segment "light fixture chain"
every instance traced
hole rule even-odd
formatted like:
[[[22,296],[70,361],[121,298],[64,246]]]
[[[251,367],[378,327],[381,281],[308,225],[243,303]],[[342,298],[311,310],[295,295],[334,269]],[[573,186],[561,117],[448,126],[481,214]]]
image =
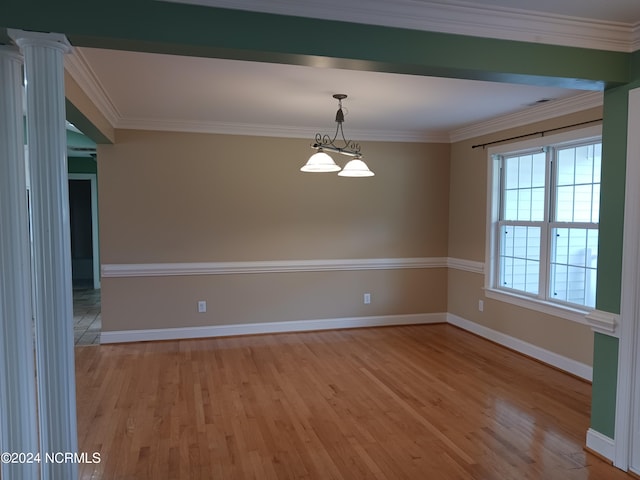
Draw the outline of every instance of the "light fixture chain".
[[[311,146],[317,151],[300,170],[306,172],[327,172],[340,171],[339,176],[352,177],[367,177],[374,176],[374,174],[361,159],[360,145],[353,141],[347,140],[343,130],[344,112],[342,109],[342,100],[348,96],[344,94],[334,94],[333,97],[338,100],[338,110],[336,113],[336,130],[332,139],[328,134],[315,133],[315,143]],[[342,171],[334,162],[323,150],[334,152],[353,157],[355,158],[348,162]],[[335,144],[339,133],[345,146],[340,147]]]

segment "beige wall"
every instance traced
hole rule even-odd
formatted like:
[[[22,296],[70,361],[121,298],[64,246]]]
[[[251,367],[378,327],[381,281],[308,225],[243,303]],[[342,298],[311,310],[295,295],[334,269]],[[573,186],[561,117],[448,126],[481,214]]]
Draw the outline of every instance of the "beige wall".
[[[311,153],[308,140],[166,132],[116,131],[117,144],[98,146],[101,247],[101,264],[207,262],[374,258],[449,257],[475,261],[485,261],[487,151],[471,145],[601,117],[601,109],[592,110],[448,145],[436,144],[362,142],[367,161],[377,175],[369,179],[343,179],[334,174],[304,174],[298,170]],[[590,327],[483,297],[483,275],[439,268],[342,272],[310,272],[125,278],[103,278],[103,330],[110,331],[200,326],[366,316],[448,312],[510,336],[586,364],[592,364],[593,335]],[[208,313],[196,314],[196,301],[208,300]],[[372,305],[362,305],[362,293],[372,292]],[[484,312],[478,310],[479,299],[484,300]]]
[[[455,143],[451,147],[449,241],[449,257],[484,262],[487,213],[487,169],[488,165],[487,150],[480,148],[473,149],[472,146],[501,139],[601,118],[603,113],[600,107],[544,122],[537,123]],[[500,332],[583,363],[592,365],[593,333],[588,326],[518,307],[502,302],[484,298],[484,275],[450,270],[448,293],[448,312]],[[484,300],[485,307],[483,312],[478,311],[478,302]]]
[[[579,323],[485,297],[484,292],[484,276],[469,272],[450,270],[448,277],[448,312],[493,330],[571,359],[591,366],[593,362],[593,333],[590,327]],[[478,308],[478,300],[483,300],[484,307],[481,313]]]
[[[444,268],[432,269],[380,270],[333,272],[310,272],[226,275],[187,276],[140,278],[107,278],[102,281],[103,302],[102,309],[104,331],[186,327],[307,320],[446,312],[447,272]],[[197,313],[197,301],[207,299],[207,313]],[[364,292],[371,293],[372,303],[363,305]]]
[[[310,140],[167,132],[116,131],[116,145],[98,145],[101,264],[208,262],[374,258],[443,257],[448,256],[449,144],[362,142],[365,159],[376,174],[374,178],[346,179],[333,174],[305,174],[298,170],[311,154]],[[361,316],[444,312],[446,308],[447,269],[423,269],[231,275],[210,275],[181,277],[103,278],[103,330],[110,331]],[[195,314],[196,300],[208,300],[208,314]],[[372,305],[362,305],[363,292],[372,292]]]
[[[376,173],[376,177],[360,179],[341,178],[334,174],[309,174],[298,171],[311,153],[310,140],[160,132],[117,131],[117,145],[99,145],[101,251],[103,263],[136,263],[409,257],[447,256],[449,145],[367,143],[363,145],[366,160]]]

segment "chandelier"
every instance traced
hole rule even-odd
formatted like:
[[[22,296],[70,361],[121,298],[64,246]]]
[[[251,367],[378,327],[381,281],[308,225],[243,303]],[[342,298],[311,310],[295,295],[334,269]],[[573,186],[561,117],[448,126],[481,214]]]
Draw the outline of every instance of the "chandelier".
[[[335,133],[332,139],[328,134],[323,135],[317,132],[315,136],[315,142],[311,147],[317,151],[311,156],[307,162],[300,170],[304,172],[339,172],[338,175],[345,177],[367,177],[375,175],[362,160],[362,155],[360,151],[360,145],[356,143],[346,139],[343,131],[344,115],[342,108],[342,101],[348,96],[345,94],[334,94],[333,96],[338,102],[338,108],[335,119],[337,125]],[[352,160],[348,161],[343,168],[336,164],[331,156],[324,152],[328,151],[352,157]],[[336,140],[340,141],[339,134],[343,143],[341,146],[336,144]]]

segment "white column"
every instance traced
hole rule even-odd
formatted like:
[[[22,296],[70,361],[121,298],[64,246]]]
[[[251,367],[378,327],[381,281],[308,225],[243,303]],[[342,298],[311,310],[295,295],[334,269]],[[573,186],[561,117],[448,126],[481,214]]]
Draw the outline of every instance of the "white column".
[[[40,440],[41,453],[77,452],[77,442],[71,261],[65,114],[64,73],[63,56],[71,47],[64,35],[27,32],[9,29],[9,35],[21,49],[25,63],[27,114],[27,127],[31,188],[35,288],[34,299],[36,334],[36,352]],[[42,462],[42,480],[77,480],[78,471],[76,464]]]
[[[0,452],[10,452],[37,453],[38,447],[33,330],[31,300],[30,249],[24,147],[24,138],[22,92],[22,57],[14,47],[0,46],[0,227],[2,231],[0,238]],[[11,464],[0,462],[0,477],[7,478],[38,479],[38,464]]]

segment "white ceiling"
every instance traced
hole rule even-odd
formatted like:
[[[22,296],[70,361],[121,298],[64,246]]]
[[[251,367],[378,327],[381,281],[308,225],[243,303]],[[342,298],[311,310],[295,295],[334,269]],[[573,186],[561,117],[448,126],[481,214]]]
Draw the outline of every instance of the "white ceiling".
[[[115,127],[305,137],[319,131],[328,133],[333,127],[337,102],[330,96],[336,92],[350,95],[343,103],[346,111],[345,132],[354,140],[417,140],[446,141],[473,125],[511,114],[511,123],[523,109],[531,113],[552,109],[554,105],[591,105],[599,100],[598,94],[586,94],[582,91],[392,74],[141,53],[84,48],[78,48],[67,62],[68,70],[91,96]],[[375,0],[194,0],[186,3],[192,3],[313,16],[318,8],[344,19],[358,21],[416,28],[412,23],[423,14],[425,19],[435,12],[457,26],[447,29],[457,34],[473,28],[476,35],[534,41],[529,37],[540,34],[540,25],[551,30],[543,37],[559,44],[587,44],[600,42],[611,49],[629,51],[635,49],[640,35],[640,0],[539,0],[534,4],[529,0],[477,0],[473,1]],[[542,99],[553,100],[537,107],[529,106]]]

